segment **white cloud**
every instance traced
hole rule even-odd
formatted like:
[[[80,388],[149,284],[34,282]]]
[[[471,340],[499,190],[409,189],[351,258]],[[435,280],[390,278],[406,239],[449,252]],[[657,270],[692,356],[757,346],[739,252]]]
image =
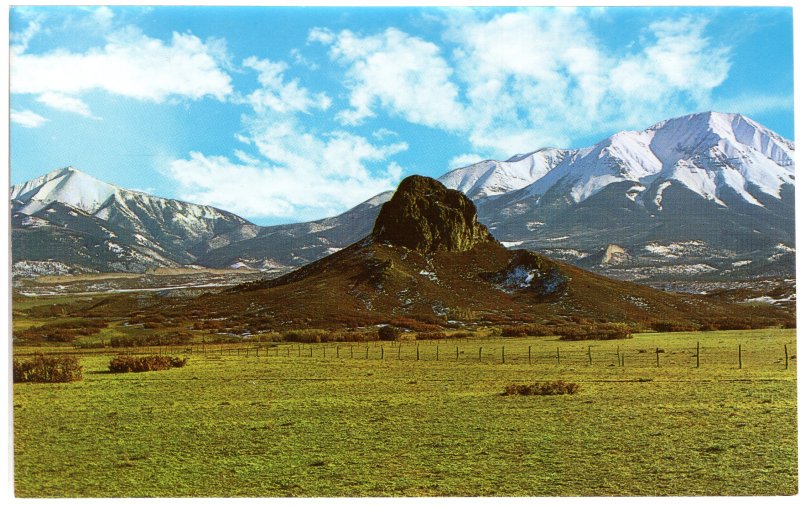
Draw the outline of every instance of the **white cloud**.
[[[37,128],[49,120],[32,111],[28,110],[19,111],[12,109],[10,111],[10,121],[26,128]]]
[[[11,46],[10,50],[11,54],[18,54],[22,53],[26,50],[31,39],[41,31],[41,21],[35,18],[29,21],[25,29],[21,32],[11,32],[9,35]]]
[[[67,112],[71,112],[86,117],[94,119],[100,119],[93,116],[89,107],[83,100],[73,97],[71,97],[54,92],[47,92],[37,97],[37,101],[55,109]]]
[[[160,102],[172,96],[198,100],[208,95],[222,101],[232,92],[231,77],[220,68],[218,43],[209,45],[194,35],[174,32],[169,43],[149,37],[131,27],[109,34],[105,47],[91,49],[82,54],[59,50],[44,54],[12,53],[11,58],[10,80],[12,93],[34,94],[57,93],[68,96],[75,96],[85,92],[100,90],[131,98]]]
[[[349,89],[349,108],[339,112],[338,119],[345,125],[357,125],[384,113],[421,125],[438,128],[469,138],[474,150],[499,158],[545,146],[574,147],[571,142],[597,131],[647,124],[708,105],[712,91],[726,80],[730,67],[729,49],[705,35],[707,20],[694,17],[661,20],[630,36],[639,39],[638,45],[616,51],[604,46],[588,21],[605,15],[601,10],[536,8],[499,13],[490,11],[450,10],[445,15],[444,40],[452,50],[445,51],[436,44],[391,28],[369,36],[315,27],[307,40],[328,45],[330,58],[344,67],[344,85]]]
[[[295,221],[316,219],[339,213],[379,193],[396,187],[403,169],[390,157],[409,148],[404,142],[376,144],[364,137],[341,130],[327,131],[316,128],[315,120],[307,121],[307,116],[316,114],[330,106],[327,95],[312,93],[296,79],[288,82],[284,75],[288,69],[287,63],[251,58],[246,59],[243,66],[257,70],[260,88],[245,97],[244,103],[252,106],[252,114],[243,116],[243,132],[235,134],[235,138],[257,151],[256,155],[236,149],[233,153],[238,162],[223,156],[211,156],[192,151],[188,157],[170,161],[164,172],[176,181],[181,198],[218,207],[253,218],[287,218]]]
[[[329,45],[331,58],[347,67],[344,84],[350,91],[349,101],[350,109],[341,111],[337,117],[345,125],[357,125],[376,114],[374,110],[378,105],[393,114],[414,123],[451,130],[459,128],[465,119],[463,110],[458,101],[458,89],[450,79],[452,70],[436,45],[393,28],[373,36],[360,37],[346,29],[337,34],[319,29],[312,30],[309,40]]]
[[[258,71],[258,81],[262,87],[249,94],[246,99],[253,107],[256,112],[262,112],[267,108],[279,113],[298,111],[307,113],[313,108],[324,110],[330,106],[332,100],[323,93],[312,93],[307,89],[300,86],[298,80],[286,81],[283,74],[289,66],[283,62],[272,62],[266,58],[262,60],[255,57],[249,57],[243,62],[243,66]]]
[[[253,218],[290,218],[294,220],[308,220],[321,218],[341,212],[379,193],[396,187],[403,169],[394,162],[389,162],[383,170],[368,171],[364,164],[371,161],[381,161],[399,147],[379,148],[370,145],[362,138],[342,133],[325,140],[305,139],[318,150],[309,157],[287,157],[288,164],[276,164],[251,158],[242,159],[242,163],[236,163],[223,156],[208,156],[192,151],[187,159],[172,160],[165,172],[178,183],[181,199],[211,205]]]
[[[452,158],[448,161],[448,167],[450,170],[465,167],[479,162],[485,159],[485,158],[473,153],[465,153]]]

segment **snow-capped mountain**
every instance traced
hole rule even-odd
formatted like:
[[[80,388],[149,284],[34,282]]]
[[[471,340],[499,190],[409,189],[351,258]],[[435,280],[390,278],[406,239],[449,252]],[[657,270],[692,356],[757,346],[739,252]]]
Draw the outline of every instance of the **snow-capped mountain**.
[[[449,188],[456,189],[464,193],[473,200],[503,194],[526,187],[545,176],[551,169],[559,164],[569,152],[564,150],[545,148],[534,152],[521,155],[517,155],[505,161],[487,160],[465,167],[452,170],[437,179]]]
[[[233,214],[210,207],[151,196],[145,193],[126,190],[100,181],[68,166],[11,188],[12,210],[12,258],[15,263],[19,260],[62,263],[89,270],[140,271],[153,267],[191,264],[196,258],[211,249],[252,237],[259,231],[259,227]]]
[[[613,268],[631,271],[633,265],[686,264],[686,272],[727,273],[734,262],[768,260],[772,255],[768,253],[779,244],[794,244],[794,144],[752,120],[740,115],[708,112],[663,121],[642,132],[620,132],[588,148],[568,151],[561,161],[525,188],[478,200],[479,215],[499,239],[586,265],[610,244],[618,244],[630,254],[631,262],[619,262]],[[680,245],[702,243],[704,253],[692,256],[687,253],[670,258],[648,254],[648,246]]]
[[[622,131],[592,146],[573,150],[545,148],[502,161],[488,160],[448,172],[438,179],[448,187],[458,189],[476,202],[480,221],[487,225],[495,237],[509,247],[528,248],[614,276],[630,279],[669,279],[698,276],[731,278],[761,274],[794,275],[794,143],[741,115],[709,112],[665,120],[641,132]],[[14,261],[49,260],[57,262],[100,270],[138,270],[151,265],[195,264],[214,267],[244,266],[277,274],[340,250],[367,235],[390,192],[383,193],[336,217],[306,223],[259,227],[222,210],[121,190],[68,167],[12,188]],[[614,262],[604,261],[612,244]]]

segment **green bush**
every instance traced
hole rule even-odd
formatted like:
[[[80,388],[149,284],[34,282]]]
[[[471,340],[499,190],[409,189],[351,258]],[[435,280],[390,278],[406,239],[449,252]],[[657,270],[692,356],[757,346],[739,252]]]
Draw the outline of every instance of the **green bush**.
[[[82,380],[82,368],[76,358],[63,356],[51,357],[47,357],[42,354],[39,354],[28,360],[20,360],[14,359],[13,364],[13,380],[15,383],[22,382],[31,382],[62,383]]]
[[[521,385],[513,384],[507,385],[501,395],[507,395],[562,395],[567,394],[571,395],[577,393],[580,389],[579,385],[575,383],[569,383],[561,380],[546,382],[539,382],[529,385]]]
[[[183,358],[157,355],[137,357],[122,355],[112,359],[109,365],[110,372],[117,373],[158,371],[169,369],[174,367],[178,368],[186,365],[188,358]]]

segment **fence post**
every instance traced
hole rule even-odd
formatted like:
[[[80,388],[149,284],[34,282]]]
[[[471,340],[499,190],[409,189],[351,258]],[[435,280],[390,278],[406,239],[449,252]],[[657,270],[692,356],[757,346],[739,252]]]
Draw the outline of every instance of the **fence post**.
[[[531,365],[531,347],[529,344],[528,351],[528,364]]]
[[[365,359],[368,360],[369,358],[369,346],[367,343],[366,348]]]
[[[479,362],[482,362],[482,347],[479,347]]]
[[[382,344],[381,347],[381,360],[384,360],[384,348]]]
[[[738,353],[739,369],[742,369],[742,348],[740,343],[738,346]]]
[[[660,352],[658,346],[656,349],[656,355],[657,367],[660,367]]]
[[[339,356],[339,345],[337,345],[336,348],[336,357],[338,360]]]
[[[788,370],[789,360],[788,348],[788,344],[786,344],[784,345],[785,357],[785,369]]]
[[[416,348],[416,360],[419,361],[420,357],[420,353],[419,346],[417,343]]]
[[[327,358],[326,357],[326,352],[325,345],[322,345],[323,359]]]
[[[560,350],[557,346],[557,365],[560,365]]]
[[[350,345],[350,357],[352,360],[353,356],[353,347],[354,346]]]
[[[617,347],[616,353],[617,355],[617,365],[620,366],[621,366],[620,349],[618,345]]]
[[[621,367],[624,367],[624,354],[622,354],[621,357]]]
[[[505,364],[505,348],[503,345],[501,348],[501,359],[503,364]]]
[[[437,343],[436,348],[436,361],[440,360],[439,359],[439,346]]]
[[[592,365],[592,361],[591,346],[588,346],[588,355],[589,363],[590,367]]]
[[[460,347],[456,346],[456,361],[458,361],[459,357],[459,348]]]
[[[398,343],[397,356],[397,357],[398,362],[401,358],[401,349],[402,343]]]
[[[698,340],[696,347],[696,368],[699,368],[700,366],[700,344]]]

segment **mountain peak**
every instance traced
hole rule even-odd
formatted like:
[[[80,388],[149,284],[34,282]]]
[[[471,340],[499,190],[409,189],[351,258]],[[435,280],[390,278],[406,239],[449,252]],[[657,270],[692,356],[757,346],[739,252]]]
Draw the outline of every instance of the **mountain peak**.
[[[421,176],[410,176],[402,181],[391,199],[382,208],[376,220],[372,235],[376,241],[402,246],[424,253],[434,252],[439,250],[452,251],[468,251],[478,244],[495,241],[484,225],[477,222],[477,208],[463,193],[447,188],[437,180]]]

